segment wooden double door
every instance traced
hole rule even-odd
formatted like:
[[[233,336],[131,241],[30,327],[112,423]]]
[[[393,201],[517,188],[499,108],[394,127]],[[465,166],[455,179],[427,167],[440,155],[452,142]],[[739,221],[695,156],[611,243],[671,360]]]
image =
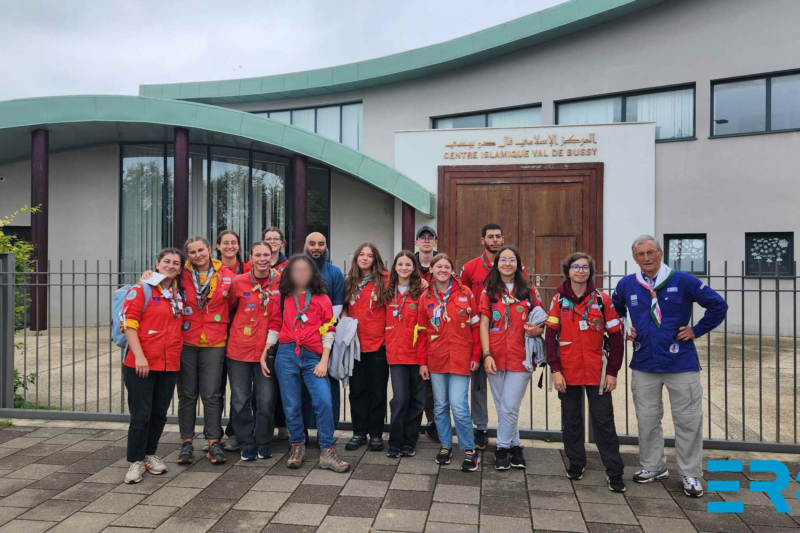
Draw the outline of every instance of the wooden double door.
[[[450,254],[459,266],[482,253],[483,249],[480,240],[482,227],[490,222],[501,224],[506,244],[513,244],[520,249],[523,261],[531,274],[559,274],[561,260],[570,253],[583,250],[597,259],[598,271],[602,271],[602,221],[603,163],[583,164],[472,166],[439,166],[438,211],[439,249]],[[558,278],[549,276],[546,280],[539,278],[536,284],[540,286],[556,286]]]

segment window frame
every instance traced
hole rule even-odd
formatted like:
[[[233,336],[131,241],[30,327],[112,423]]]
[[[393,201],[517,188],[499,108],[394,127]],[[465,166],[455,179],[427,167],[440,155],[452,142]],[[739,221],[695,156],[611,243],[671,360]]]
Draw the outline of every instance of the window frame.
[[[362,104],[362,114],[363,112],[363,100],[357,100],[353,101],[348,101],[340,103],[334,103],[315,106],[306,106],[294,108],[273,109],[248,111],[252,114],[260,115],[273,113],[274,112],[289,112],[289,125],[292,125],[293,113],[297,111],[304,111],[312,109],[314,110],[314,129],[313,133],[317,134],[317,110],[325,108],[338,107],[339,109],[339,141],[333,141],[342,144],[343,126],[343,107],[349,105]],[[356,150],[360,152],[362,150]]]
[[[745,278],[762,279],[783,279],[796,277],[796,269],[794,256],[795,250],[795,231],[757,231],[753,232],[744,232],[744,272],[743,274]],[[779,268],[776,278],[775,271],[754,273],[750,270],[747,256],[748,252],[748,239],[755,235],[776,235],[778,234],[787,234],[791,235],[790,247],[791,253],[791,257],[789,263],[789,272],[785,273],[781,273]]]
[[[772,116],[772,79],[785,76],[800,75],[800,69],[791,69],[793,70],[778,71],[766,73],[729,78],[711,80],[710,85],[710,98],[709,139],[718,139],[725,138],[797,132],[800,131],[800,127],[796,128],[773,130],[771,126]],[[724,134],[714,134],[714,128],[715,123],[714,118],[715,90],[716,86],[745,81],[765,79],[766,86],[765,111],[765,131]]]
[[[691,82],[655,88],[611,93],[586,97],[574,98],[554,101],[554,119],[555,125],[559,125],[559,105],[580,102],[617,98],[621,98],[621,123],[627,123],[627,98],[661,93],[692,89],[693,103],[693,119],[692,124],[693,134],[689,137],[683,137],[675,139],[656,139],[655,143],[666,143],[690,141],[697,140],[697,87],[696,82]]]
[[[430,117],[430,129],[460,129],[458,128],[436,128],[436,120],[457,118],[471,116],[484,115],[484,124],[483,128],[488,128],[488,117],[490,113],[528,109],[542,108],[542,102],[539,103],[529,104],[514,106],[479,110],[454,114],[439,115]],[[539,126],[530,126],[534,128]]]
[[[664,251],[664,263],[671,268],[674,268],[669,257],[669,244],[670,240],[702,239],[704,242],[704,252],[705,260],[703,261],[702,270],[697,269],[695,263],[695,267],[691,270],[681,270],[695,276],[708,276],[708,239],[706,233],[671,233],[663,235]]]

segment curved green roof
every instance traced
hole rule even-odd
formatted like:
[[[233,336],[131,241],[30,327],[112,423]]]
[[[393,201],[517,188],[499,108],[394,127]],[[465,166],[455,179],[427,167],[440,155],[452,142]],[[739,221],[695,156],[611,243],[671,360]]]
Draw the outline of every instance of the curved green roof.
[[[471,34],[441,43],[379,58],[332,67],[300,72],[253,78],[183,83],[140,85],[139,95],[149,97],[187,100],[215,104],[222,104],[277,100],[340,93],[404,81],[435,74],[474,64],[577,32],[628,15],[666,0],[570,0],[562,4]]]
[[[172,142],[174,126],[190,129],[190,143],[205,143],[275,152],[287,155],[302,154],[317,162],[358,178],[400,199],[426,215],[433,216],[433,194],[408,177],[389,166],[344,145],[308,131],[254,114],[199,103],[128,96],[67,96],[0,101],[0,165],[30,157],[31,143],[29,132],[41,128],[50,130],[50,152],[118,142]]]

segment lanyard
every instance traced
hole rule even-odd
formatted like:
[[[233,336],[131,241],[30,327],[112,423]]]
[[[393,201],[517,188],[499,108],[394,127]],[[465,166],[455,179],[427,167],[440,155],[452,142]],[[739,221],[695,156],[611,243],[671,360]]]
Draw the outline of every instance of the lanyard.
[[[437,330],[441,322],[440,314],[448,323],[450,320],[448,316],[446,306],[448,302],[453,284],[452,280],[451,278],[443,299],[440,298],[438,289],[434,288],[433,293],[439,305],[437,309],[433,311],[435,316],[431,319],[431,323]]]
[[[589,299],[586,303],[583,313],[580,313],[582,319],[588,323],[588,314],[589,310],[596,300],[596,293],[597,292],[593,291]],[[567,306],[572,308],[577,313],[574,303],[570,300],[564,297],[564,301]]]
[[[402,314],[405,304],[407,298],[410,293],[410,287],[408,287],[403,296],[399,304],[398,305],[399,289],[397,286],[395,289],[394,303],[397,308],[397,315],[398,321],[402,321]]]
[[[510,311],[512,303],[517,303],[520,301],[512,295],[510,293],[507,288],[504,287],[503,290],[502,301],[505,307],[505,311],[504,316],[505,316],[504,325],[504,331],[508,329],[509,322],[510,318]]]
[[[356,300],[360,299],[360,296],[362,291],[368,283],[372,280],[373,276],[372,272],[370,274],[360,281],[357,287],[356,294]]]
[[[253,286],[252,290],[259,293],[259,305],[264,312],[264,316],[267,316],[267,308],[270,296],[269,291],[265,291],[262,285],[256,279],[254,275],[254,270],[251,270],[249,274],[251,282]],[[266,285],[268,287],[272,284],[274,273],[270,268],[270,275]]]
[[[198,311],[202,311],[208,301],[208,295],[210,291],[210,282],[215,273],[213,262],[210,265],[207,277],[202,287],[200,286],[199,279],[199,274],[192,264],[191,270],[193,283],[195,288],[198,302]]]
[[[292,294],[297,311],[297,315],[292,326],[296,326],[297,322],[300,321],[304,324],[305,313],[307,312],[309,308],[312,295],[309,290],[306,294],[305,304],[301,311],[299,300],[296,294]]]
[[[160,282],[157,286],[161,294],[161,296],[169,300],[174,319],[181,316],[183,307],[183,303],[178,288],[177,281],[173,279],[173,284],[169,290],[163,288]]]

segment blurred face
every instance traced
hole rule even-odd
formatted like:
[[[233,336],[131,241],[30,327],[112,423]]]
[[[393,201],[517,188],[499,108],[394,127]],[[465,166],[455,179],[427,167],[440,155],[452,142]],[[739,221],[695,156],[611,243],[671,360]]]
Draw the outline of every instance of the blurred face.
[[[175,278],[181,270],[181,259],[179,255],[175,254],[166,254],[161,260],[156,263],[155,270],[164,275],[170,280]]]
[[[588,281],[590,274],[589,260],[581,258],[575,261],[570,265],[569,272],[569,279],[578,283],[585,283]]]
[[[445,260],[441,260],[434,264],[431,269],[435,280],[440,282],[445,283],[449,280],[452,274],[453,269],[449,261]]]
[[[294,287],[303,289],[307,288],[311,281],[313,272],[310,264],[307,261],[299,260],[294,263],[290,276],[290,278]]]
[[[203,267],[209,265],[210,251],[207,245],[202,241],[196,241],[189,244],[187,248],[187,253],[192,264],[196,267]]]
[[[271,260],[273,254],[270,246],[262,245],[258,245],[253,248],[251,255],[252,264],[255,270],[265,272],[269,270]]]
[[[512,250],[504,250],[496,260],[497,262],[498,269],[501,275],[507,277],[513,277],[518,267],[516,256]]]
[[[402,256],[398,258],[395,264],[395,270],[401,280],[405,280],[409,279],[412,274],[414,270],[414,265],[413,261],[409,257]]]
[[[366,246],[360,250],[356,258],[357,263],[359,268],[362,272],[367,272],[371,270],[374,263],[374,255],[370,247]]]
[[[645,275],[652,278],[659,270],[661,266],[663,257],[663,251],[658,251],[654,241],[648,241],[634,247],[633,256],[635,261]]]
[[[216,245],[216,249],[225,257],[229,259],[235,258],[240,249],[240,245],[235,235],[231,234],[225,234],[219,244]]]
[[[305,245],[309,254],[316,259],[318,259],[324,255],[327,249],[327,245],[325,237],[319,233],[312,233],[307,237]]]
[[[485,236],[481,240],[481,244],[484,245],[485,249],[491,253],[496,253],[499,249],[504,243],[504,239],[501,230],[497,229],[487,231]]]
[[[275,231],[269,231],[264,233],[263,240],[269,243],[272,250],[274,254],[277,254],[286,243],[281,237],[279,233]]]
[[[423,232],[415,242],[415,244],[418,248],[420,252],[429,253],[433,251],[436,247],[438,243],[437,238],[427,231]]]

